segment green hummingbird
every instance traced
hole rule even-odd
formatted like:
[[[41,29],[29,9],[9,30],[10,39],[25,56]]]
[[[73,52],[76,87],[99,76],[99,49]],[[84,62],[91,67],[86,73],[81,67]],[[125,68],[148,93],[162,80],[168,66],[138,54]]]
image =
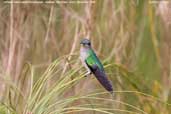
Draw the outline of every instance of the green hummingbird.
[[[104,68],[102,64],[96,55],[91,46],[91,44],[90,40],[86,39],[82,39],[80,43],[81,44],[80,53],[80,58],[82,62],[82,63],[87,70],[86,76],[91,74],[95,74],[94,75],[96,78],[105,89],[111,93],[113,93],[113,88],[111,83],[108,79],[105,72]]]

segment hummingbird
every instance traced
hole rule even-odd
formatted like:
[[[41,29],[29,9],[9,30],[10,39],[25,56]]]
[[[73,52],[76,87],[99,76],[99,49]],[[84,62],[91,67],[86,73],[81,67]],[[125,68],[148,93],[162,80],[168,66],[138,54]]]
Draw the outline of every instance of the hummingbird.
[[[113,94],[113,88],[111,83],[107,77],[103,66],[99,59],[96,55],[96,54],[93,50],[91,46],[91,44],[90,40],[85,38],[86,39],[82,39],[80,43],[81,44],[80,53],[80,58],[83,65],[86,69],[87,71],[86,76],[89,75],[94,74],[94,75],[101,85],[109,92]]]

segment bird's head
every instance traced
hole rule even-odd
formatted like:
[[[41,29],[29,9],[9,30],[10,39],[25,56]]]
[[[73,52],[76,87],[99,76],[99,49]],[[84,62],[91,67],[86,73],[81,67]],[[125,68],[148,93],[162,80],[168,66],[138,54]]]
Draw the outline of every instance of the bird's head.
[[[80,43],[83,47],[88,48],[92,47],[91,46],[91,43],[89,39],[83,38],[85,39],[82,39]]]

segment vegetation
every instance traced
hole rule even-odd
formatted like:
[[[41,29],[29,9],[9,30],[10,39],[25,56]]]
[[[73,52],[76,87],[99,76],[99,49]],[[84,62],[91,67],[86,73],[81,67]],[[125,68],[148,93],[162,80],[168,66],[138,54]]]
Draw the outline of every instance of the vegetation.
[[[3,114],[171,114],[171,94],[170,90],[171,84],[171,58],[170,31],[171,15],[169,6],[170,2],[154,2],[147,0],[95,0],[95,3],[87,3],[49,4],[45,3],[37,4],[12,4],[0,2],[0,90],[0,113]],[[93,47],[103,63],[106,71],[114,87],[115,96],[113,98],[98,82],[94,76],[85,77],[86,70],[82,66],[79,57],[80,40],[84,37],[91,38]]]

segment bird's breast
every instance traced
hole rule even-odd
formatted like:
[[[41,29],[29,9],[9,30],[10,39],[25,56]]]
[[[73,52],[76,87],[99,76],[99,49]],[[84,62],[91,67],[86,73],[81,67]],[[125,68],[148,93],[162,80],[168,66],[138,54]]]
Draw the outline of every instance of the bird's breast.
[[[83,63],[89,55],[88,52],[89,51],[83,48],[81,48],[80,51],[80,58]]]

